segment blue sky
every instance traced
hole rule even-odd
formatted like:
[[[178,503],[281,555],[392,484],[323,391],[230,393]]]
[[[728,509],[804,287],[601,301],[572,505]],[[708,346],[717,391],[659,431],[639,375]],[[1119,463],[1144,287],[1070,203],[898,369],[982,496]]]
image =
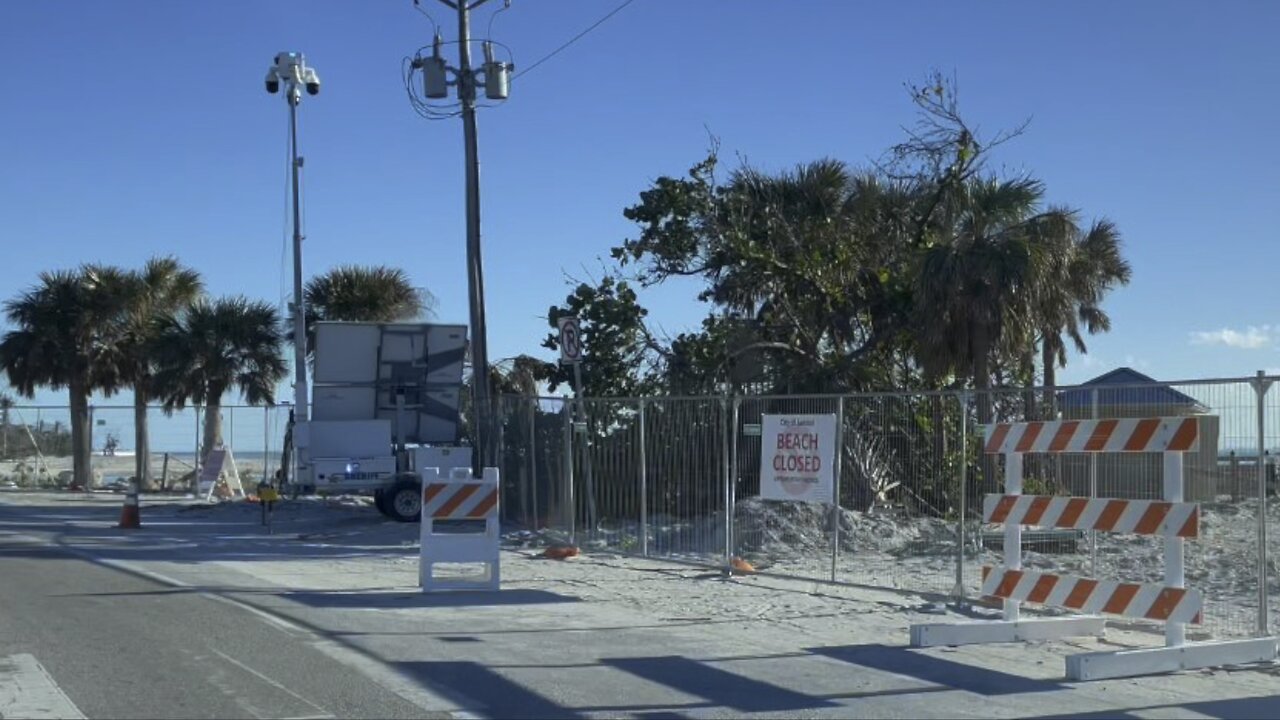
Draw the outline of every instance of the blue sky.
[[[566,295],[565,277],[598,274],[602,257],[635,229],[620,215],[655,176],[682,172],[705,151],[709,128],[726,151],[773,170],[828,155],[859,165],[897,140],[913,114],[901,85],[935,68],[958,75],[965,112],[988,131],[1033,118],[1027,135],[1002,149],[996,162],[1043,178],[1052,200],[1113,219],[1123,233],[1135,281],[1109,298],[1114,332],[1093,340],[1089,358],[1074,358],[1060,380],[1073,383],[1125,363],[1163,379],[1243,375],[1280,366],[1277,302],[1280,146],[1277,142],[1280,2],[902,2],[638,0],[565,51],[513,83],[510,102],[480,113],[483,226],[492,358],[540,351],[546,308]],[[301,107],[308,275],[343,262],[399,264],[440,299],[439,320],[466,322],[461,121],[425,121],[412,112],[402,87],[401,60],[431,39],[431,24],[405,0],[278,2],[274,0],[78,2],[0,2],[0,160],[0,229],[7,252],[0,297],[11,298],[45,270],[92,260],[136,266],[155,253],[174,253],[202,272],[211,291],[280,300],[288,291],[284,101],[261,88],[268,61],[279,50],[301,50],[321,74],[324,91]],[[620,0],[516,0],[492,25],[492,37],[511,47],[519,71],[615,7]],[[705,313],[686,286],[643,293],[655,324],[672,334],[696,325]],[[486,35],[495,0],[477,12],[477,35]],[[450,22],[446,7],[422,0],[437,22]]]

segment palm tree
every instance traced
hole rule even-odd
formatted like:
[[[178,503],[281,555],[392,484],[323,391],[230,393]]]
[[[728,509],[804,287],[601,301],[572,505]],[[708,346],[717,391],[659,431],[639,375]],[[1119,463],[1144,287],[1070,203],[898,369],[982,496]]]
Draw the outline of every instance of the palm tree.
[[[491,385],[494,399],[509,395],[531,398],[538,395],[539,383],[545,381],[554,371],[554,364],[523,354],[493,363],[490,368]]]
[[[1115,286],[1128,284],[1132,274],[1131,265],[1122,257],[1120,235],[1113,223],[1105,219],[1097,221],[1086,231],[1076,229],[1062,240],[1064,250],[1056,255],[1059,263],[1037,302],[1038,329],[1040,333],[1046,409],[1053,413],[1053,389],[1056,384],[1056,368],[1065,366],[1067,341],[1071,341],[1079,353],[1088,352],[1083,335],[1110,331],[1110,317],[1100,307],[1102,299]]]
[[[309,280],[304,289],[304,296],[308,353],[314,349],[314,324],[319,321],[398,322],[413,320],[430,313],[435,299],[425,290],[415,287],[403,269],[380,266],[341,265]]]
[[[148,404],[154,392],[154,366],[153,347],[158,329],[157,318],[178,313],[203,293],[203,286],[198,272],[182,266],[174,257],[155,257],[147,261],[141,271],[132,272],[128,306],[122,319],[123,327],[121,349],[123,372],[133,386],[135,423],[135,476],[141,488],[151,487],[148,425],[147,420]]]
[[[1029,336],[1034,295],[1046,280],[1051,247],[1043,238],[1053,235],[1069,218],[1058,210],[1037,212],[1044,192],[1041,182],[1030,179],[980,179],[968,181],[947,203],[936,242],[923,251],[917,282],[917,357],[926,373],[934,377],[954,376],[970,379],[977,392],[978,423],[985,424],[992,422],[991,359],[994,352]]]
[[[211,300],[200,299],[181,312],[164,314],[158,319],[154,344],[155,369],[153,390],[162,401],[167,412],[183,408],[188,401],[205,407],[205,422],[201,459],[222,443],[220,407],[225,392],[237,389],[249,404],[273,403],[276,384],[287,375],[287,365],[282,351],[279,312],[270,304],[237,296]]]
[[[128,283],[127,273],[113,267],[86,265],[78,269],[41,273],[38,285],[5,303],[6,318],[15,326],[0,342],[0,366],[7,375],[9,383],[22,397],[33,398],[38,387],[69,390],[74,484],[87,489],[90,485],[92,443],[88,400],[93,391],[113,394],[122,384],[118,350],[118,320],[125,305]]]

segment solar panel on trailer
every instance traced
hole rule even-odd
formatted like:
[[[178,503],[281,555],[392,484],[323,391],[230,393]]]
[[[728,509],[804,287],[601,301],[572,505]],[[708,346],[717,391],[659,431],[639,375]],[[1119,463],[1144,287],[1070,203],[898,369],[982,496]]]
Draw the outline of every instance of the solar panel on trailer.
[[[315,359],[313,379],[316,384],[371,383],[378,377],[378,350],[381,337],[381,330],[379,324],[365,323],[351,323],[319,322],[315,328]]]
[[[313,381],[318,384],[351,384],[370,383],[390,378],[389,366],[400,364],[417,372],[412,384],[461,386],[468,331],[466,325],[390,323],[321,322],[316,324],[316,358]]]

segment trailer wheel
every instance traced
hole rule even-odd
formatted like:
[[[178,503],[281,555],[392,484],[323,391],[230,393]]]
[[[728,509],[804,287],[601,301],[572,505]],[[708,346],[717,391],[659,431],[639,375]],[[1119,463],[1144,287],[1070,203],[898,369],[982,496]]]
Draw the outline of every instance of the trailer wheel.
[[[389,491],[379,489],[375,491],[373,496],[376,509],[384,516],[390,517],[390,512],[387,503],[387,499],[389,495]]]
[[[387,515],[394,520],[407,523],[419,521],[420,517],[422,501],[421,496],[421,485],[417,478],[411,477],[403,477],[396,481],[390,490],[384,493],[384,504],[387,509]]]

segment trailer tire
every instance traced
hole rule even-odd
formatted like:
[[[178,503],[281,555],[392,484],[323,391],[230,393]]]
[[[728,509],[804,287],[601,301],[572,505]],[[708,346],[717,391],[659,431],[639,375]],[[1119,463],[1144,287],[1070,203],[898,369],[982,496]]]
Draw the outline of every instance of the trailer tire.
[[[399,522],[416,522],[420,520],[422,502],[421,483],[416,477],[402,477],[395,482],[390,490],[386,491],[383,496],[388,517]]]
[[[390,517],[390,512],[387,505],[387,499],[389,495],[389,491],[387,490],[379,489],[374,491],[374,495],[373,495],[375,507],[382,516]]]

